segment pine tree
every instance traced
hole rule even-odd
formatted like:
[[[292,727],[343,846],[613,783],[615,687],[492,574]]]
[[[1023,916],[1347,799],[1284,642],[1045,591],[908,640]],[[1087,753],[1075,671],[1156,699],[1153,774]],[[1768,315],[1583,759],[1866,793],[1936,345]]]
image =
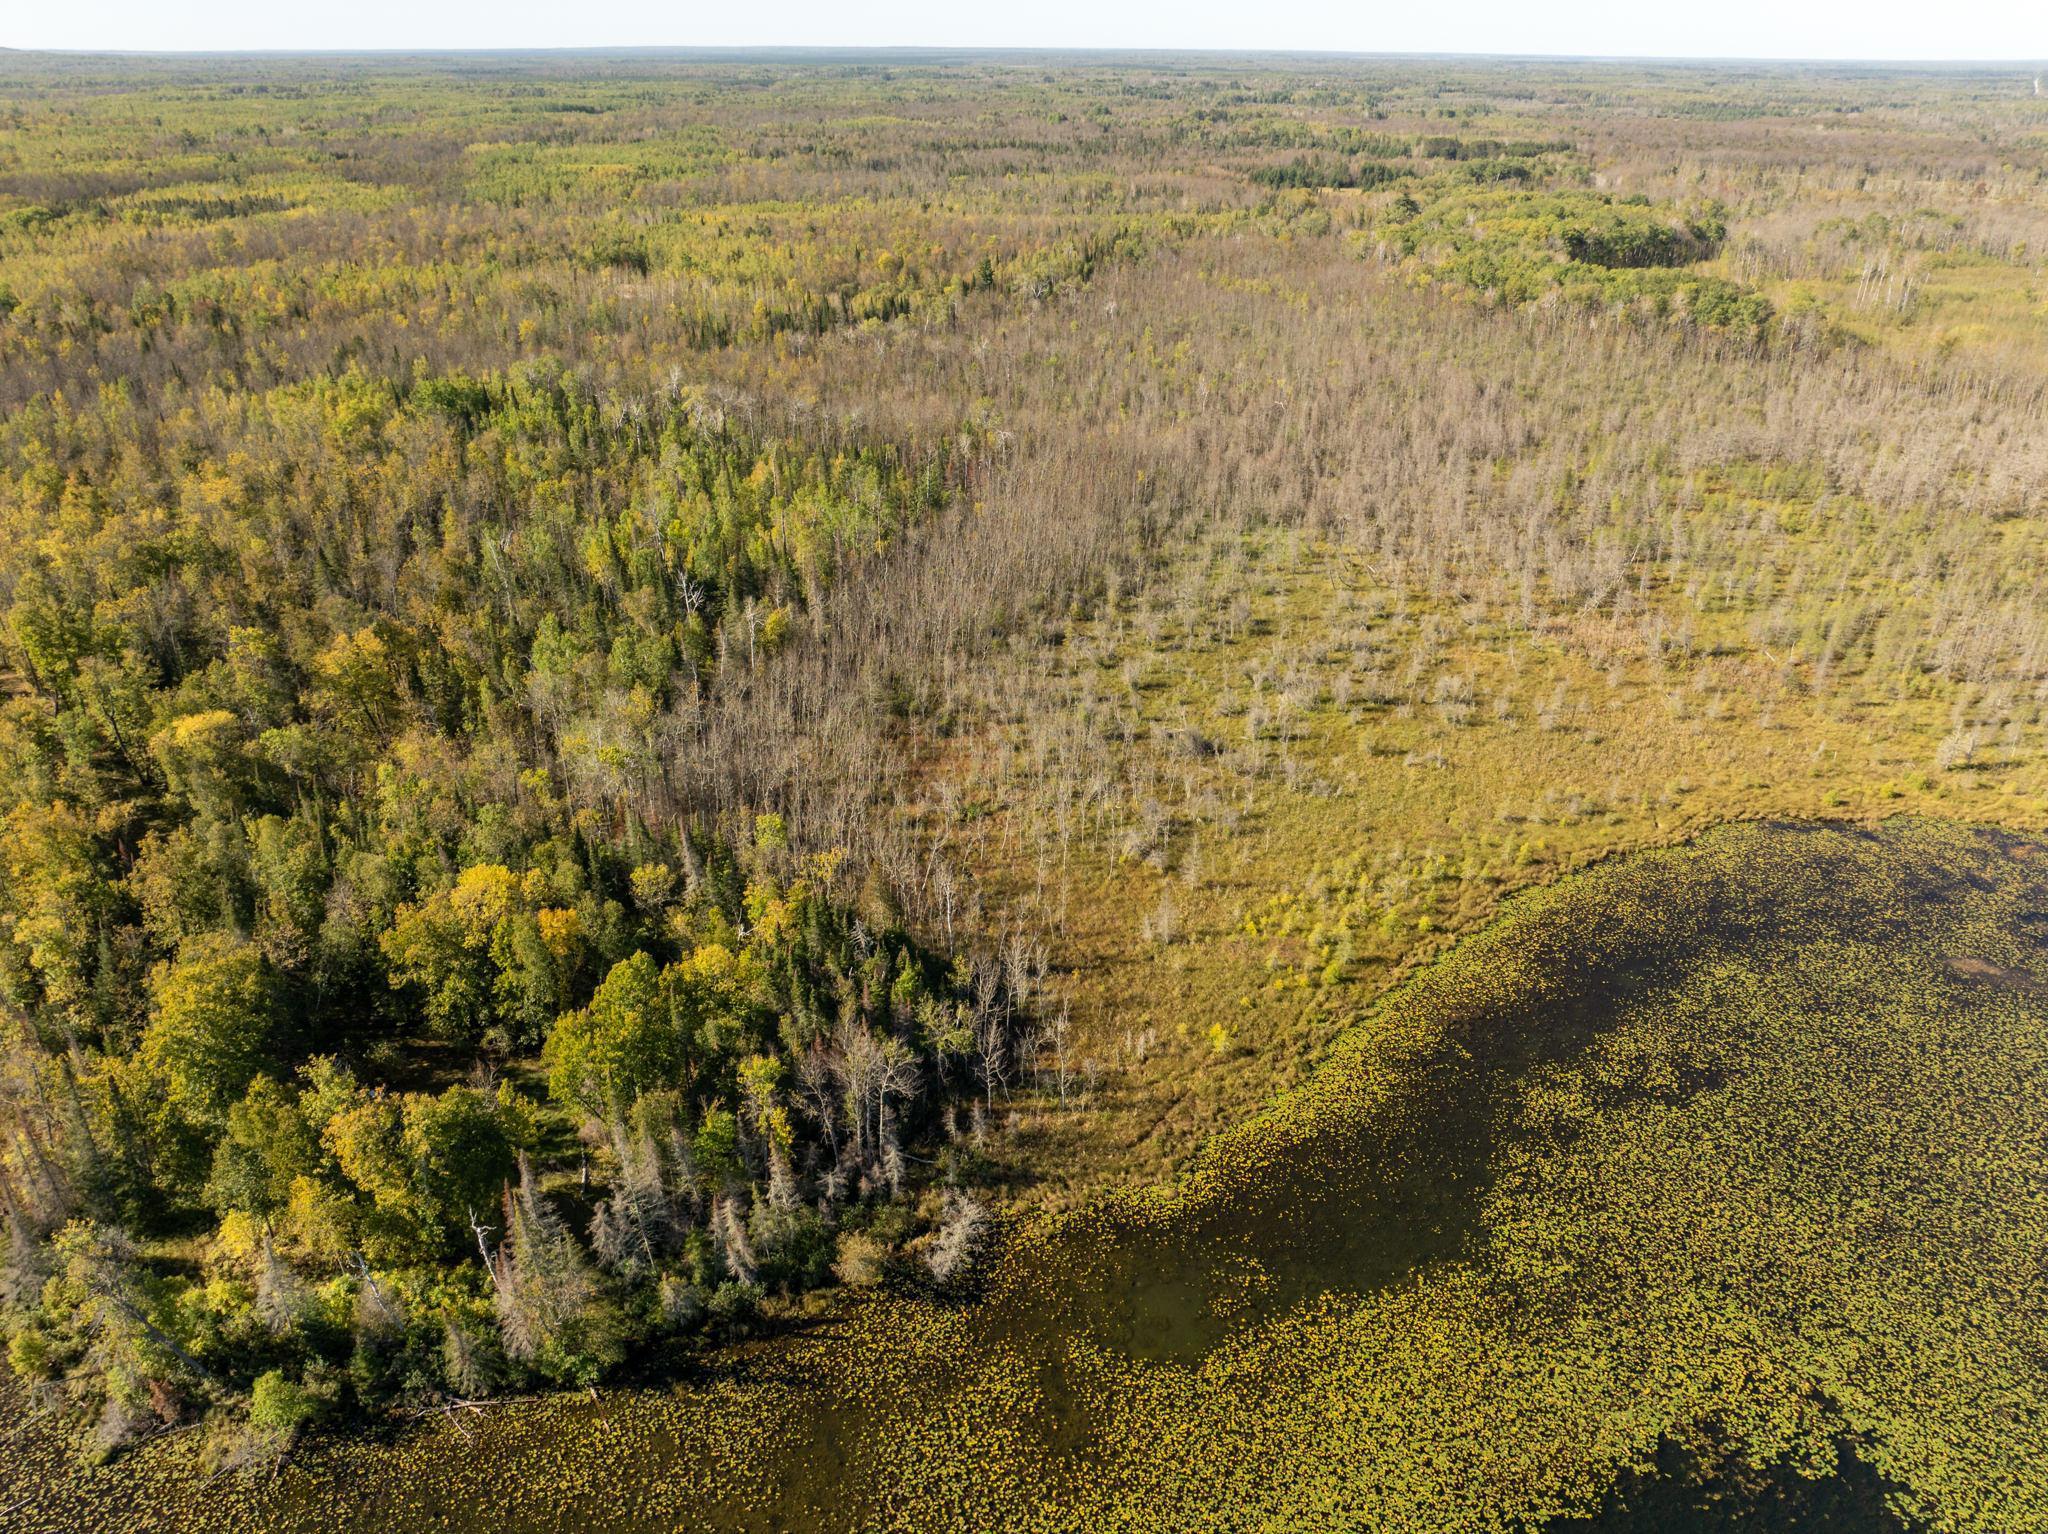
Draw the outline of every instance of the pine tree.
[[[295,1272],[276,1252],[270,1240],[265,1236],[258,1254],[254,1306],[257,1316],[274,1336],[284,1336],[297,1326],[305,1307],[304,1287]]]
[[[753,1284],[757,1277],[757,1264],[740,1207],[739,1195],[723,1194],[714,1199],[712,1228],[726,1267],[733,1279],[743,1284]]]
[[[459,1398],[473,1400],[489,1396],[497,1386],[498,1370],[488,1345],[464,1320],[451,1316],[445,1322],[442,1354],[443,1374],[450,1388]]]
[[[555,1378],[593,1379],[621,1355],[616,1318],[606,1300],[598,1274],[573,1234],[542,1192],[528,1159],[521,1155],[519,1184],[505,1194],[505,1239],[497,1249],[493,1271],[495,1306],[508,1356]]]

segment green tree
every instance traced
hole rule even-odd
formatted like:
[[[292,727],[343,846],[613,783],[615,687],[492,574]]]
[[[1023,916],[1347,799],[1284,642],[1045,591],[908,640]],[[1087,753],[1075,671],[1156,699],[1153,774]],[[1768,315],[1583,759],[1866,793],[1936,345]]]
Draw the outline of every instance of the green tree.
[[[469,1086],[457,1085],[434,1097],[415,1095],[405,1098],[403,1113],[403,1144],[413,1169],[416,1192],[428,1215],[459,1240],[468,1237],[471,1218],[484,1219],[517,1169],[518,1130],[504,1104]]]
[[[114,895],[86,813],[75,806],[58,802],[46,807],[19,806],[0,823],[0,930],[4,931],[25,963],[21,971],[31,991],[40,990],[40,999],[81,1025],[90,1023],[97,938],[108,918]],[[26,1006],[38,999],[33,994],[18,998]]]
[[[151,978],[152,1017],[143,1035],[141,1057],[162,1084],[170,1103],[193,1125],[214,1133],[225,1127],[229,1110],[269,1060],[278,1023],[278,1003],[273,979],[262,953],[244,940],[216,932],[192,940],[176,958],[159,965]]]
[[[259,1376],[252,1387],[249,1421],[252,1428],[287,1439],[319,1415],[322,1403],[316,1395],[281,1371],[272,1369]]]
[[[409,1264],[425,1260],[444,1248],[447,1240],[435,1210],[430,1207],[419,1185],[418,1170],[405,1139],[405,1104],[396,1096],[364,1094],[355,1104],[334,1115],[323,1132],[323,1142],[333,1155],[343,1176],[369,1201],[357,1200],[354,1217],[344,1222],[353,1228],[369,1261],[376,1264]],[[322,1213],[317,1193],[309,1189],[302,1197],[307,1224],[317,1227]]]
[[[269,1076],[257,1076],[244,1095],[228,1112],[224,1132],[215,1148],[206,1197],[218,1210],[239,1209],[256,1214],[270,1214],[288,1206],[295,1178],[316,1172],[324,1158],[318,1137],[307,1122],[289,1088]]]
[[[543,1050],[552,1095],[575,1104],[593,1117],[604,1118],[648,1090],[677,1084],[684,1075],[689,1055],[687,991],[644,950],[614,965],[585,1008],[559,1017]]]
[[[516,1169],[519,1146],[531,1133],[530,1122],[514,1093],[495,1098],[460,1084],[438,1095],[357,1093],[355,1101],[329,1116],[321,1136],[345,1179],[371,1201],[361,1227],[365,1244],[379,1260],[408,1261],[463,1250],[471,1240],[471,1220],[486,1216]]]
[[[264,816],[251,826],[251,873],[256,895],[256,942],[280,969],[296,972],[304,966],[312,953],[324,915],[329,871],[320,831],[305,819]]]

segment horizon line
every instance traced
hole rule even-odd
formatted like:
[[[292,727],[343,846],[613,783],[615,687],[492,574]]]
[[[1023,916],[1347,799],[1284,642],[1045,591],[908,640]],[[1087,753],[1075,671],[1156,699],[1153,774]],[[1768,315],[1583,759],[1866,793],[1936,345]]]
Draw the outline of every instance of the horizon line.
[[[1306,47],[1231,47],[1161,44],[1123,45],[1010,44],[777,44],[729,45],[643,44],[374,45],[325,47],[217,48],[19,47],[0,43],[0,56],[73,60],[307,60],[660,56],[703,59],[743,59],[776,56],[852,55],[879,58],[931,56],[1148,58],[1153,57],[1491,63],[1830,66],[2002,69],[2038,70],[2048,64],[2048,56],[1966,57],[1730,54],[1543,53],[1446,50],[1361,50]]]

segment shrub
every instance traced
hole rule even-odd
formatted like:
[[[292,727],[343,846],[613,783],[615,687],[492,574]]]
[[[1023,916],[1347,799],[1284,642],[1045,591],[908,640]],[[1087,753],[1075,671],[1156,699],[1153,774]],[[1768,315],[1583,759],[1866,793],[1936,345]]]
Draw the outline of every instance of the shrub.
[[[291,1435],[318,1417],[321,1404],[316,1396],[279,1370],[270,1370],[259,1376],[253,1385],[249,1418],[252,1427],[279,1435]]]
[[[886,1276],[891,1250],[887,1243],[865,1231],[847,1231],[839,1235],[833,1271],[841,1283],[854,1288],[870,1288],[879,1285]]]
[[[8,1344],[8,1356],[10,1367],[17,1377],[32,1381],[46,1379],[54,1372],[53,1346],[47,1334],[34,1327],[24,1327],[11,1337]]]

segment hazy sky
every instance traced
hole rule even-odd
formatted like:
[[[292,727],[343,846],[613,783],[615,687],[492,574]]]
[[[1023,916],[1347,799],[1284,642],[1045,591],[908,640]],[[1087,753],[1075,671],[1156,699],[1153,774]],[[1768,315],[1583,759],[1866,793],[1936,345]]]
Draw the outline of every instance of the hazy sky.
[[[777,0],[764,4],[643,0],[104,0],[0,0],[0,46],[93,49],[264,49],[818,45],[1156,47],[1798,58],[2031,60],[2048,56],[2048,0],[1551,0],[1140,0],[981,0]]]

